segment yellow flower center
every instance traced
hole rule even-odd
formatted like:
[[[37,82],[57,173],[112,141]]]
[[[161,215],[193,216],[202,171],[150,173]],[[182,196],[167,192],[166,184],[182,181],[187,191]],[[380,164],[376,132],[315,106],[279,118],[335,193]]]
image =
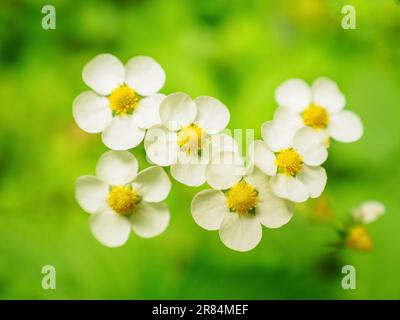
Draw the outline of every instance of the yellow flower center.
[[[287,148],[289,149],[284,149],[277,153],[275,162],[278,167],[278,171],[283,173],[288,176],[295,176],[301,171],[302,165],[303,163],[302,158],[298,153],[297,151],[292,148]]]
[[[325,129],[329,122],[329,116],[325,108],[322,107],[314,104],[309,105],[304,111],[302,115],[304,124],[315,129]]]
[[[134,89],[133,89],[127,85],[123,85],[115,89],[114,89],[108,98],[110,103],[110,107],[115,114],[120,115],[128,114],[133,112],[137,105],[139,101],[139,97],[136,93]]]
[[[194,124],[191,124],[187,126],[178,131],[178,144],[179,146],[189,150],[200,150],[202,146],[203,131],[202,130],[198,125]]]
[[[227,191],[226,196],[226,201],[227,205],[231,211],[241,214],[246,214],[250,211],[256,207],[258,200],[258,193],[254,187],[248,183],[243,181],[240,181],[234,185]]]
[[[138,203],[139,199],[137,195],[136,191],[129,186],[116,186],[111,188],[111,190],[108,196],[108,204],[113,210],[119,214],[124,215],[130,215],[133,211]]]
[[[372,241],[367,231],[364,227],[360,226],[353,226],[349,231],[347,237],[346,243],[347,247],[348,247],[354,250],[367,252],[367,251],[371,250],[372,246]]]

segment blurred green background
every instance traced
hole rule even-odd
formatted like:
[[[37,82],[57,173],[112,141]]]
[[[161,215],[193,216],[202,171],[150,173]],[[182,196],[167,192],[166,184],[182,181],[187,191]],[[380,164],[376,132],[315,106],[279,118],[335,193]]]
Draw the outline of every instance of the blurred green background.
[[[41,9],[48,1],[1,0],[0,8],[0,298],[7,299],[164,299],[199,298],[254,299],[400,299],[400,169],[400,90],[400,2],[393,0],[293,0],[271,1],[231,0],[51,1],[57,11],[57,30],[41,29]],[[275,108],[274,89],[290,76],[304,78],[309,82],[321,75],[335,79],[347,97],[347,107],[360,115],[366,131],[361,141],[351,144],[332,143],[327,164],[329,182],[321,200],[301,206],[290,223],[277,230],[263,229],[263,240],[256,249],[247,253],[238,253],[225,248],[215,232],[205,231],[195,224],[190,213],[190,200],[201,188],[189,188],[174,182],[168,201],[172,216],[169,228],[159,237],[145,240],[132,234],[127,244],[121,248],[111,249],[100,245],[89,232],[87,215],[74,200],[75,179],[82,174],[93,174],[97,160],[106,149],[99,136],[81,131],[72,120],[72,100],[86,88],[81,78],[82,67],[93,57],[102,52],[112,53],[125,62],[131,57],[140,54],[153,56],[166,70],[167,80],[163,93],[183,91],[193,96],[212,95],[223,101],[231,111],[230,128],[255,128],[256,137],[260,136],[260,125],[271,117]],[[374,248],[369,254],[343,250],[337,260],[329,259],[330,243],[338,239],[335,231],[320,221],[332,219],[339,224],[360,201],[376,199],[385,203],[388,212],[380,220],[368,226]],[[346,264],[355,265],[357,272],[357,290],[341,289],[341,267]],[[357,17],[357,30],[341,29],[341,7],[346,4],[355,5]],[[57,269],[57,290],[41,289],[41,268],[49,263]],[[140,160],[141,170],[147,166],[142,145],[132,151]],[[315,205],[319,214],[310,213]]]

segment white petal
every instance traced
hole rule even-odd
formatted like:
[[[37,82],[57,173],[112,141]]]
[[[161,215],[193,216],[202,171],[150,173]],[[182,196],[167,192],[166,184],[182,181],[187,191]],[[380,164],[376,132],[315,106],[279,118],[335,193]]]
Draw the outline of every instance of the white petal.
[[[250,144],[249,149],[249,153],[251,161],[256,166],[266,174],[271,176],[276,174],[277,166],[275,162],[276,158],[274,154],[268,148],[264,142],[260,140],[255,140]]]
[[[233,213],[229,213],[225,215],[219,230],[219,234],[222,242],[230,249],[243,252],[248,251],[256,247],[260,241],[262,237],[262,229],[261,225],[259,221],[255,216],[250,214],[246,215],[239,214]]]
[[[207,166],[206,173],[206,179],[208,184],[213,188],[219,190],[227,189],[229,188],[241,179],[244,172],[244,164],[242,159],[240,155],[236,153],[230,152],[221,152],[213,157],[212,162]]]
[[[109,151],[104,153],[98,161],[96,169],[96,175],[101,179],[113,186],[120,185],[125,185],[132,181],[135,178],[138,171],[138,162],[134,155],[133,155],[127,151]]]
[[[144,141],[144,145],[148,159],[148,161],[156,164],[162,166],[168,166],[177,162],[178,155],[179,149],[176,132],[171,131],[167,128],[163,126],[157,126],[148,130],[145,137]]]
[[[226,134],[216,134],[210,135],[205,136],[204,141],[204,146],[202,149],[202,158],[208,160],[206,161],[211,161],[212,157],[222,152],[230,152],[239,153],[239,149],[236,141],[230,136]]]
[[[273,192],[276,196],[296,202],[302,202],[306,201],[309,197],[308,191],[305,185],[298,179],[294,177],[288,176],[284,174],[279,174],[270,178],[270,185]]]
[[[269,181],[269,177],[264,173],[260,170],[255,167],[254,167],[252,171],[242,178],[245,180],[245,181],[255,187],[258,192],[266,190],[270,192]]]
[[[274,152],[278,152],[284,149],[292,147],[293,138],[295,131],[293,127],[285,126],[284,124],[271,121],[263,123],[261,130],[262,136],[264,141],[270,150]]]
[[[287,223],[291,218],[293,214],[293,207],[289,202],[274,195],[271,189],[269,181],[269,177],[264,174],[259,170],[255,169],[252,173],[245,177],[244,176],[245,181],[255,187],[258,193],[258,199],[259,201],[255,209],[256,216],[264,226],[271,228],[278,228]]]
[[[332,138],[341,142],[353,142],[361,138],[363,131],[363,126],[361,121],[359,117],[354,113],[350,111],[341,111],[332,115],[327,130],[329,134]]]
[[[166,76],[164,71],[160,65],[153,58],[145,56],[138,56],[131,59],[127,62],[126,69],[126,82],[133,88],[142,96],[148,96],[157,93],[163,86],[165,82]]]
[[[159,114],[159,110],[161,102],[165,96],[164,94],[155,94],[144,98],[140,100],[138,106],[134,111],[132,115],[134,121],[139,128],[147,129],[155,125],[161,124],[161,120]]]
[[[258,193],[259,201],[255,210],[256,216],[260,221],[263,225],[269,228],[278,228],[285,224],[289,222],[293,215],[293,207],[289,201],[285,200],[274,195],[268,182],[268,178],[263,180],[263,184],[257,183],[258,185],[257,189]]]
[[[380,216],[384,214],[385,210],[385,206],[380,202],[376,201],[368,201],[363,203],[358,207],[353,210],[352,215],[355,220],[365,224],[367,224],[377,220]]]
[[[195,195],[192,201],[191,205],[191,209],[192,215],[196,223],[203,228],[207,230],[217,230],[220,226],[225,215],[230,213],[228,208],[226,204],[226,200],[225,196],[222,191],[207,189],[209,190],[204,190]]]
[[[303,126],[304,126],[302,118],[300,114],[300,113],[284,107],[278,107],[275,111],[274,113],[273,120],[275,123],[284,124],[287,126],[291,127],[292,126],[296,128],[294,129],[298,129]]]
[[[162,233],[167,227],[169,223],[170,218],[170,214],[168,208],[165,203],[161,202],[155,203],[150,203],[143,201],[141,201],[136,210],[129,218],[132,226],[133,231],[138,235],[144,238],[148,238],[156,236]]]
[[[86,91],[77,96],[73,103],[73,116],[76,122],[81,129],[87,132],[92,133],[97,133],[103,131],[107,125],[111,122],[112,118],[112,112],[109,107],[109,103],[107,98],[98,95],[91,91]]]
[[[326,146],[326,135],[324,131],[318,131],[313,129],[309,127],[303,127],[302,129],[298,130],[294,136],[293,141],[293,146],[299,153],[302,157],[304,162],[309,165],[316,166],[320,165],[325,162],[328,156],[328,152]]]
[[[313,102],[318,105],[326,108],[332,113],[342,110],[345,106],[346,100],[344,96],[340,91],[336,83],[327,78],[322,77],[317,79],[313,82],[312,87]]]
[[[282,84],[276,89],[275,96],[276,100],[281,107],[285,107],[297,112],[304,110],[311,102],[311,90],[307,83],[300,79],[289,79]]]
[[[106,95],[110,94],[112,90],[123,84],[125,79],[125,69],[123,65],[115,56],[108,54],[100,54],[95,57],[85,65],[82,75],[84,82],[90,87],[97,92],[102,95]]]
[[[265,227],[272,228],[279,228],[289,222],[293,216],[293,209],[289,202],[289,201],[282,199],[278,197],[271,197],[271,199],[264,201],[259,203],[255,210],[256,210],[256,216]]]
[[[94,213],[98,212],[103,209],[107,206],[107,200],[106,202],[109,187],[107,183],[95,177],[91,176],[82,176],[77,179],[76,184],[76,191],[75,193],[77,201],[82,208],[84,210],[89,213]]]
[[[297,176],[298,180],[300,180],[305,186],[310,197],[315,198],[320,196],[324,189],[327,181],[327,176],[326,172],[324,168],[318,166],[314,167],[303,165],[301,172]]]
[[[219,132],[223,130],[227,125],[229,121],[230,117],[229,111],[225,105],[218,100],[214,98],[206,96],[201,96],[194,100],[197,106],[197,116],[195,120],[204,131],[210,134],[214,134]]]
[[[113,247],[117,247],[122,245],[128,240],[131,229],[130,223],[127,218],[119,215],[113,212],[109,209],[106,210],[91,216],[91,218],[89,222],[91,230],[96,239],[101,243],[106,246]]]
[[[171,130],[176,131],[190,124],[195,120],[197,112],[197,108],[195,102],[187,94],[183,93],[173,93],[162,100],[160,107],[160,117],[162,122],[165,126]]]
[[[168,176],[165,172],[161,167],[154,166],[145,169],[138,174],[134,180],[132,184],[133,188],[137,190],[139,195],[147,202],[159,202],[164,200],[167,196],[171,188],[171,183]]]
[[[105,145],[109,148],[113,150],[127,150],[132,148],[138,145],[143,139],[145,134],[145,130],[138,128],[134,122],[131,115],[125,115],[121,116],[115,116],[107,128],[103,131],[102,136],[102,140]]]
[[[177,164],[173,164],[170,169],[171,175],[174,179],[186,185],[191,186],[199,186],[205,183],[206,179],[206,173],[205,175],[207,165],[198,160],[199,161],[191,161],[187,163],[182,163],[178,162]]]

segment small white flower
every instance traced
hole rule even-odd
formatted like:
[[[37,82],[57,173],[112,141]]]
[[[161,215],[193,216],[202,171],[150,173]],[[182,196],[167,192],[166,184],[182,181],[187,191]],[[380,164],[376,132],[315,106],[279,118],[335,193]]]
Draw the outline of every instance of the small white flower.
[[[160,107],[160,116],[162,124],[149,129],[146,134],[144,144],[147,156],[150,161],[161,166],[171,166],[171,175],[178,181],[189,186],[198,186],[204,183],[206,179],[205,175],[206,167],[213,155],[223,150],[230,150],[237,151],[237,145],[231,137],[220,133],[227,125],[229,121],[230,115],[227,107],[218,100],[214,98],[206,96],[201,96],[193,100],[187,94],[181,93],[173,93],[162,100]]]
[[[358,207],[354,209],[352,215],[354,220],[366,224],[370,223],[376,220],[382,215],[384,214],[385,210],[385,206],[381,203],[377,201],[368,201],[363,203]]]
[[[275,97],[280,107],[275,113],[274,120],[278,127],[272,134],[279,134],[279,124],[283,125],[286,129],[286,134],[279,139],[290,139],[300,127],[307,126],[326,134],[327,145],[329,142],[329,137],[342,142],[353,142],[359,139],[363,133],[363,127],[360,118],[354,113],[350,111],[343,111],[346,101],[344,96],[340,91],[336,83],[329,79],[321,77],[315,80],[310,88],[305,81],[298,79],[290,79],[286,81],[277,88],[275,93]]]
[[[159,115],[159,105],[165,95],[156,93],[162,88],[165,81],[165,73],[161,66],[152,58],[144,56],[138,56],[129,60],[125,67],[115,56],[108,54],[100,54],[87,63],[82,74],[84,82],[95,91],[85,91],[76,98],[73,104],[73,115],[75,120],[80,128],[90,133],[97,133],[102,132],[102,139],[104,144],[112,150],[125,150],[135,147],[143,140],[146,129],[160,122]]]
[[[253,163],[266,174],[272,177],[270,181],[272,191],[278,196],[296,202],[305,202],[309,197],[314,198],[318,197],[323,191],[327,181],[327,177],[325,169],[320,166],[327,158],[328,154],[324,141],[324,135],[308,127],[304,127],[299,130],[293,136],[287,135],[285,127],[279,127],[281,135],[280,136],[274,131],[278,128],[274,122],[265,122],[262,127],[262,136],[264,141],[256,140],[250,146],[249,152]]]
[[[170,179],[161,167],[152,166],[138,173],[138,162],[132,154],[126,151],[110,151],[103,154],[99,160],[96,169],[96,176],[82,176],[77,179],[76,188],[76,198],[80,206],[87,212],[92,214],[90,220],[90,227],[96,239],[103,244],[110,247],[122,246],[128,239],[131,229],[138,235],[145,238],[153,237],[163,232],[169,223],[170,215],[167,206],[162,202],[167,196],[171,187]]]
[[[224,191],[212,189],[204,190],[200,192],[193,198],[191,206],[191,212],[196,223],[203,228],[207,230],[219,230],[219,236],[224,245],[231,249],[238,251],[248,251],[257,246],[262,237],[262,225],[269,228],[278,228],[289,222],[293,214],[293,210],[292,206],[289,202],[274,195],[271,191],[269,184],[269,178],[260,171],[255,168],[250,175],[240,176],[236,182],[230,178],[233,172],[232,167],[224,172],[229,172],[227,179],[231,181],[224,186],[230,186]],[[220,172],[217,170],[212,170],[212,172]],[[224,174],[220,173],[220,179]]]

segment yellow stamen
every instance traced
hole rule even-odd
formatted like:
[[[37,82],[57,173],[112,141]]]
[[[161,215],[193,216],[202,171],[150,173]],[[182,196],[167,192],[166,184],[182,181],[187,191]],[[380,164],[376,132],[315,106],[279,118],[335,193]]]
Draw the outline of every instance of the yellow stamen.
[[[329,116],[325,108],[322,107],[314,104],[309,105],[304,111],[302,115],[304,124],[315,129],[325,129],[329,122]]]
[[[119,214],[124,215],[129,215],[133,212],[135,208],[138,203],[139,198],[137,195],[136,191],[129,186],[114,186],[111,190],[108,196],[108,204],[113,210]]]
[[[248,183],[243,181],[240,181],[234,185],[227,191],[226,196],[226,201],[227,205],[231,211],[241,214],[246,214],[250,211],[255,208],[258,202],[258,193],[254,187]]]
[[[178,131],[178,145],[185,148],[189,150],[200,150],[202,146],[203,132],[201,128],[197,125],[195,124],[191,124],[187,126]]]
[[[301,170],[303,162],[301,157],[296,150],[295,150],[291,148],[287,148],[289,149],[284,149],[279,152],[276,156],[276,161],[275,159],[276,164],[278,167],[278,171],[283,173],[288,176],[296,176]]]
[[[347,247],[348,247],[354,250],[366,252],[372,249],[372,241],[366,229],[362,226],[353,226],[349,231],[347,237],[346,243]]]
[[[133,89],[127,85],[123,85],[113,90],[111,94],[108,98],[110,103],[110,107],[115,114],[120,115],[129,114],[127,113],[132,113],[137,106],[139,98],[134,89]]]

